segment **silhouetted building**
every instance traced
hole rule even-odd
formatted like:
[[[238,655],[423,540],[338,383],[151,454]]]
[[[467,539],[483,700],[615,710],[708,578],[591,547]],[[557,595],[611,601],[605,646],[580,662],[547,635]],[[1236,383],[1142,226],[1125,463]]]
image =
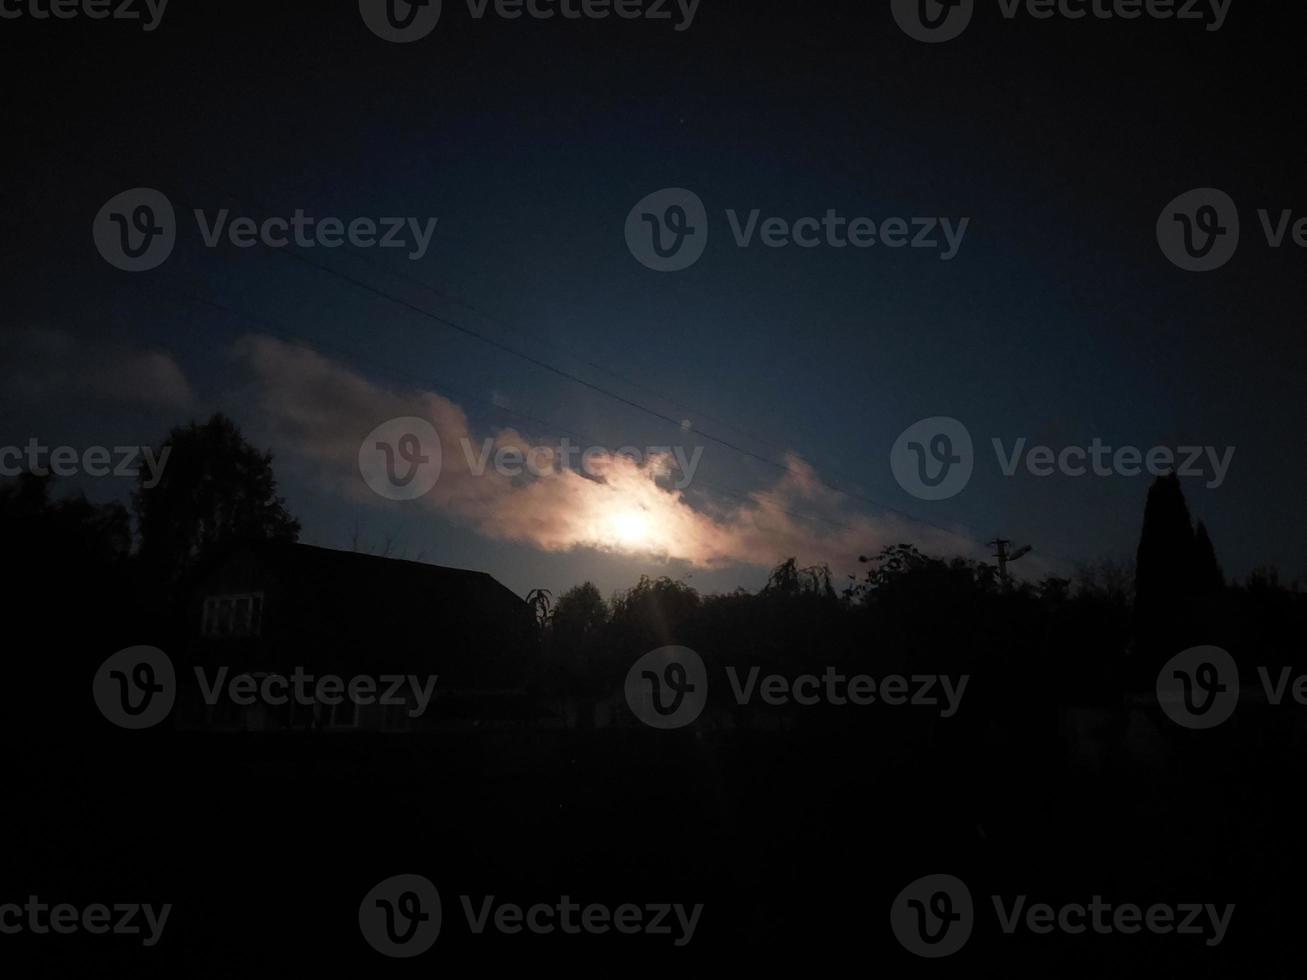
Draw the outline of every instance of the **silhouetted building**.
[[[178,725],[218,730],[269,731],[290,729],[394,731],[512,725],[532,721],[535,713],[526,689],[535,643],[533,614],[525,602],[486,573],[288,543],[270,543],[237,548],[198,577],[187,611],[192,633],[188,663],[179,665]],[[303,704],[293,687],[298,669],[301,690],[313,692],[313,704]],[[318,680],[328,674],[343,682],[328,682],[327,698],[319,698]]]

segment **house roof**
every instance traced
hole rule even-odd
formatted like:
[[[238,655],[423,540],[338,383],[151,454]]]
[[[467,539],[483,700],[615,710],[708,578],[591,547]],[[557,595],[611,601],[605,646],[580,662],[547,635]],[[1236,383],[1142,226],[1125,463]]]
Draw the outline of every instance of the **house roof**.
[[[493,595],[503,602],[514,601],[525,604],[522,599],[487,573],[407,560],[295,543],[266,543],[252,546],[254,553],[287,572],[321,584],[349,585],[355,594],[383,591],[389,594],[401,593],[416,588],[454,589]]]
[[[201,580],[198,597],[263,591],[265,598],[262,646],[282,659],[331,669],[431,671],[480,686],[517,685],[522,658],[531,644],[531,612],[524,600],[486,573],[292,543],[258,543],[236,549]]]

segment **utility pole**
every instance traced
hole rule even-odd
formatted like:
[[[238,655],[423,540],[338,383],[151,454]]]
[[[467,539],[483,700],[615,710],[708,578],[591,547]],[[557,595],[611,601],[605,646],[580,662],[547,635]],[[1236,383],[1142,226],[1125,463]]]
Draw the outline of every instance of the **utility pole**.
[[[1018,560],[1032,550],[1030,545],[1022,546],[1010,553],[1006,549],[1013,543],[1009,539],[997,538],[987,543],[995,549],[994,557],[998,560],[1000,581],[1004,592],[1010,591],[1011,584],[1007,569],[1007,564]]]

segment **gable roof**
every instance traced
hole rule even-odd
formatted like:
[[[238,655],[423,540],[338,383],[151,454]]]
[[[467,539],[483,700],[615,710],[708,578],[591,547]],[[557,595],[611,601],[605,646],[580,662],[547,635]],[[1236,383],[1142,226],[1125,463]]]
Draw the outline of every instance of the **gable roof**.
[[[252,546],[252,550],[265,561],[302,581],[311,581],[320,585],[347,586],[353,595],[394,595],[417,589],[455,590],[470,595],[479,594],[503,602],[526,602],[487,573],[436,565],[428,563],[294,543],[266,543]]]
[[[256,656],[283,663],[361,672],[400,671],[433,672],[479,686],[516,686],[533,638],[533,616],[526,602],[487,573],[293,543],[264,542],[237,547],[200,580],[197,597],[262,591],[265,595],[262,636]]]

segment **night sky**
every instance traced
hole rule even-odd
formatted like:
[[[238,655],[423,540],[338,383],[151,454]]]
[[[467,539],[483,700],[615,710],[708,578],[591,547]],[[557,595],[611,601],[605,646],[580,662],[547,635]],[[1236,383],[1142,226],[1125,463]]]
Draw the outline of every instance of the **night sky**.
[[[368,549],[491,573],[519,594],[593,580],[606,592],[663,573],[710,591],[760,586],[771,564],[790,555],[856,572],[856,556],[900,539],[981,558],[996,534],[1034,547],[1030,571],[1065,571],[1074,561],[1133,557],[1150,476],[1003,476],[992,444],[1235,447],[1225,482],[1182,481],[1193,514],[1206,522],[1228,575],[1275,563],[1286,578],[1304,577],[1304,248],[1266,246],[1256,209],[1305,215],[1301,26],[1279,5],[1234,0],[1220,31],[1189,21],[1003,18],[998,2],[979,2],[970,28],[948,43],[922,44],[898,29],[888,3],[703,0],[692,21],[481,19],[447,0],[438,27],[421,42],[388,44],[365,27],[357,3],[175,3],[149,33],[134,22],[3,20],[6,128],[0,446],[157,444],[172,426],[224,410],[256,445],[273,450],[281,490],[310,544]],[[362,438],[405,405],[429,404],[425,391],[459,407],[477,440],[512,428],[529,443],[704,448],[687,494],[658,498],[688,521],[640,530],[641,547],[567,545],[569,493],[535,495],[495,482],[495,496],[470,482],[421,502],[391,503],[366,490],[353,457]],[[439,218],[428,251],[416,262],[402,249],[205,248],[191,209],[246,215]],[[926,248],[735,247],[726,211],[772,217],[970,218],[954,258]],[[1161,253],[1154,228],[1166,202],[1199,187],[1221,188],[1239,204],[1243,240],[1232,261],[1210,274],[1181,271]],[[162,190],[178,211],[177,249],[160,268],[134,275],[109,266],[92,241],[92,221],[110,197],[136,186]],[[662,188],[689,188],[705,202],[711,234],[702,259],[682,272],[657,273],[635,261],[622,231],[634,204]],[[975,473],[964,491],[944,501],[918,500],[895,481],[889,451],[908,425],[938,415],[963,421],[976,443]],[[62,480],[97,500],[126,499],[130,480]]]

